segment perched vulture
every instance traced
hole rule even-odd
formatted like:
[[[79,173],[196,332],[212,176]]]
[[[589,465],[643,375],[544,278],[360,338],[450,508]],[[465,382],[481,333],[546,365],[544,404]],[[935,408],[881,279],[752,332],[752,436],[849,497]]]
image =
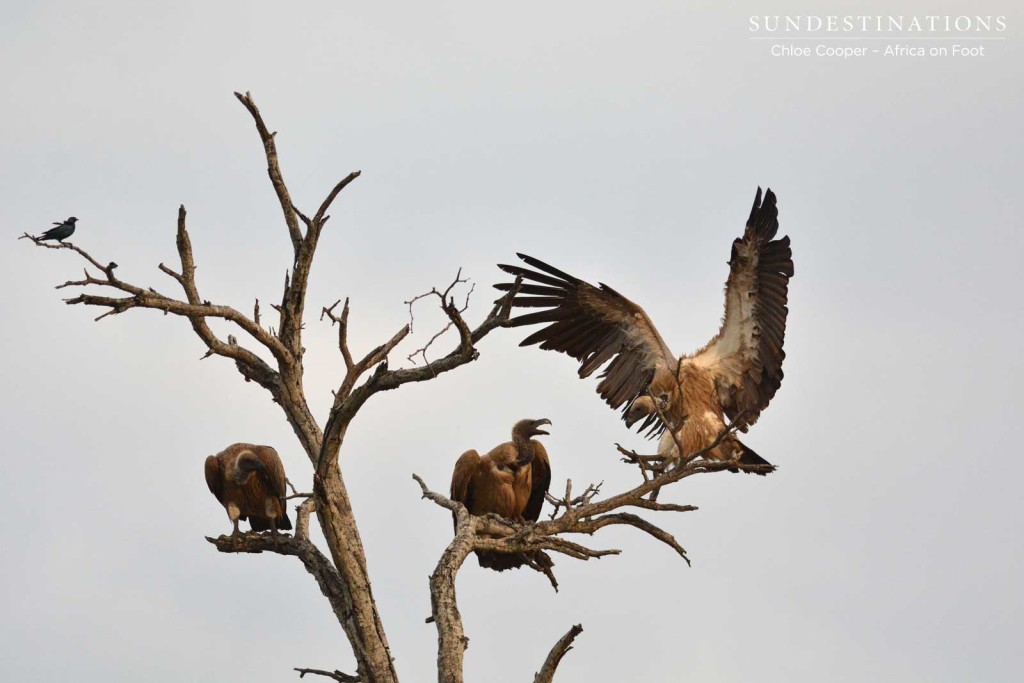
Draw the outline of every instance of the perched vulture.
[[[451,499],[463,503],[471,515],[494,513],[513,521],[537,521],[550,483],[551,475],[549,459],[544,445],[530,437],[549,434],[539,427],[552,424],[548,419],[524,419],[515,424],[512,431],[512,441],[497,446],[481,457],[476,450],[466,451],[455,464],[451,485]],[[520,566],[538,558],[528,558],[524,553],[502,553],[479,551],[477,557],[481,566],[499,571]]]
[[[225,508],[233,524],[233,535],[239,535],[239,520],[248,520],[253,531],[270,531],[275,534],[279,529],[288,530],[293,529],[285,505],[286,488],[284,468],[276,451],[273,447],[236,442],[215,456],[208,456],[205,462],[205,477],[210,490]]]
[[[658,452],[670,458],[678,458],[677,438],[688,456],[710,445],[725,428],[726,419],[735,420],[743,433],[754,423],[782,384],[788,285],[794,271],[789,237],[774,239],[778,229],[776,198],[770,188],[763,197],[759,187],[743,236],[733,241],[725,292],[725,313],[719,334],[694,355],[675,357],[642,308],[603,283],[596,287],[527,255],[517,255],[537,271],[516,265],[499,265],[503,270],[523,280],[512,306],[542,309],[513,318],[513,326],[546,324],[521,342],[521,346],[539,344],[541,348],[566,353],[580,362],[578,375],[583,379],[608,362],[596,390],[613,409],[622,408],[622,417],[629,426],[644,418],[640,429],[650,428],[650,434],[663,434]],[[716,460],[736,460],[739,466],[770,464],[731,434],[704,456]],[[508,292],[514,284],[504,282],[495,287]]]

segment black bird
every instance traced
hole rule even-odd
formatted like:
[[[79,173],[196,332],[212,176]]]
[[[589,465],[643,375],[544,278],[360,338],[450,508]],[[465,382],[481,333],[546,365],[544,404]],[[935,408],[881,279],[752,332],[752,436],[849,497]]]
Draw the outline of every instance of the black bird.
[[[75,224],[78,219],[73,216],[61,223],[54,222],[55,227],[44,232],[40,237],[36,238],[38,241],[51,240],[56,240],[61,243],[75,232]]]

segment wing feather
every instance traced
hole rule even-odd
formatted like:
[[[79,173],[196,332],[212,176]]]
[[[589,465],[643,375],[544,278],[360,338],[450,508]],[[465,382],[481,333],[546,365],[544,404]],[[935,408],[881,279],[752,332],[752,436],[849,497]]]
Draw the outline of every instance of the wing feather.
[[[498,264],[502,270],[523,280],[512,306],[522,308],[541,308],[545,310],[520,315],[512,319],[512,326],[548,324],[523,339],[521,346],[539,344],[540,348],[565,353],[580,362],[579,377],[585,378],[607,363],[597,390],[609,406],[616,410],[645,392],[657,369],[668,370],[676,365],[675,357],[642,308],[603,283],[596,287],[531,256],[517,254],[532,269],[519,265]],[[503,292],[511,289],[512,283],[501,283],[494,286]]]
[[[286,477],[282,462],[276,450],[269,446],[253,446],[252,450],[264,465],[267,471],[267,477],[272,488],[272,493],[279,498],[283,498],[287,495],[286,484]]]
[[[775,193],[768,189],[763,196],[759,187],[743,236],[733,242],[729,275],[726,285],[725,315],[718,335],[692,357],[693,362],[712,371],[723,410],[730,419],[742,413],[741,427],[753,424],[779,388],[783,377],[782,366],[785,354],[783,349],[788,308],[788,283],[794,272],[789,236],[774,239],[779,227]]]
[[[204,469],[206,481],[209,489],[217,499],[223,503],[222,497],[223,489],[223,474],[219,460],[215,455],[211,455],[206,458]]]
[[[456,463],[453,473],[450,490],[450,499],[463,503],[468,510],[472,511],[474,492],[472,482],[481,459],[477,451],[472,449],[462,454]]]
[[[536,522],[539,518],[551,480],[551,473],[549,457],[543,445],[538,440],[533,440],[534,456],[531,466],[532,470],[532,484],[531,493],[523,513],[525,519]]]

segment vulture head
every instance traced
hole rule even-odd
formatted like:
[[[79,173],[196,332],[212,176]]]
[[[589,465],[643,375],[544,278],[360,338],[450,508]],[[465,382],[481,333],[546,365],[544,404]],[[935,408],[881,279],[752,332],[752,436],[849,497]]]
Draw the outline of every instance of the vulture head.
[[[241,458],[236,461],[234,476],[235,483],[240,486],[245,485],[251,475],[256,472],[262,472],[266,473],[266,466],[259,460],[255,458]]]
[[[534,455],[534,447],[531,441],[532,437],[540,435],[548,435],[549,433],[541,429],[541,425],[552,425],[551,420],[544,418],[539,419],[524,419],[517,422],[513,427],[512,434],[517,456],[512,466],[518,467],[532,462]]]
[[[538,435],[548,435],[549,433],[539,428],[543,425],[550,425],[553,423],[545,417],[541,419],[524,419],[516,423],[513,429],[513,434],[518,434],[528,439]]]
[[[631,427],[640,420],[645,418],[649,418],[653,421],[653,416],[658,416],[659,413],[667,414],[671,406],[669,393],[661,393],[654,399],[648,395],[640,396],[634,399],[627,407],[624,412],[623,419],[627,427]]]

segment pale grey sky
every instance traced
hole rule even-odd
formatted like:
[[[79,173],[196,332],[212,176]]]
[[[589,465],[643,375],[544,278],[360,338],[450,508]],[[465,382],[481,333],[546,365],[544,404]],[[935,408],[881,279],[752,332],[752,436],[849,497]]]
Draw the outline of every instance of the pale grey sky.
[[[1006,2],[730,3],[521,2],[517,3],[181,2],[166,4],[53,0],[0,6],[4,248],[0,253],[7,322],[0,349],[7,360],[0,480],[11,497],[0,535],[0,670],[9,681],[296,681],[292,666],[354,669],[349,647],[314,582],[292,557],[219,555],[203,538],[231,528],[202,479],[202,459],[237,440],[276,446],[293,481],[309,482],[310,468],[276,405],[220,358],[199,362],[203,348],[183,321],[137,311],[93,324],[97,311],[65,307],[55,285],[82,273],[73,254],[44,252],[14,238],[76,214],[76,242],[134,282],[174,289],[155,265],[173,261],[175,208],[186,204],[204,297],[243,308],[276,299],[290,256],[253,123],[230,92],[251,89],[277,139],[286,178],[299,205],[309,211],[346,172],[364,171],[338,201],[321,246],[309,296],[309,310],[351,296],[353,346],[363,350],[389,337],[408,319],[403,299],[449,281],[459,266],[477,283],[469,320],[484,316],[502,263],[524,250],[588,280],[606,282],[644,306],[676,353],[697,349],[718,330],[729,243],[740,231],[757,185],[774,188],[795,259],[783,386],[745,441],[781,469],[767,478],[724,474],[685,482],[663,497],[700,506],[700,511],[660,520],[691,553],[693,568],[630,529],[604,532],[593,544],[624,549],[622,556],[582,563],[558,557],[559,595],[533,572],[494,574],[468,562],[457,585],[468,637],[468,681],[529,681],[553,642],[575,622],[586,628],[560,668],[559,681],[1013,681],[1024,667],[1022,475],[1014,427],[1022,402],[1020,273],[1024,102],[1020,10]],[[654,448],[624,427],[565,356],[518,347],[519,330],[495,333],[483,342],[481,360],[437,381],[376,397],[354,422],[342,457],[385,626],[403,681],[433,681],[436,636],[428,615],[427,577],[451,533],[449,515],[419,498],[412,471],[444,491],[457,455],[501,442],[519,417],[550,417],[554,481],[604,481],[608,493],[635,483],[636,472],[618,461],[612,443]],[[771,58],[769,41],[748,40],[750,14],[852,14],[1006,14],[1008,29],[983,58]],[[306,391],[322,417],[341,368],[332,330],[309,317]],[[396,365],[437,327],[424,307],[415,338],[391,357]]]

